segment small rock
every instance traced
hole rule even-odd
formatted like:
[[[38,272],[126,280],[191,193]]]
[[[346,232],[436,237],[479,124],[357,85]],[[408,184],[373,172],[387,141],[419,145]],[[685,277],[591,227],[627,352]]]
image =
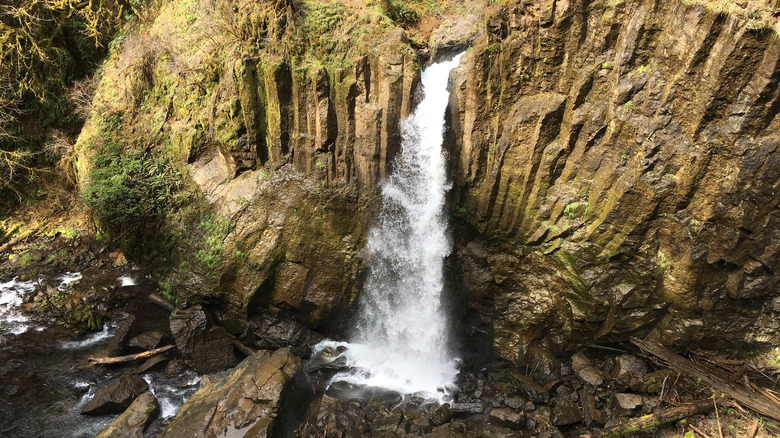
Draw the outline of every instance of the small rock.
[[[473,402],[471,403],[453,403],[450,408],[451,412],[455,415],[463,416],[465,415],[480,414],[484,411],[484,404],[477,402]]]
[[[449,422],[453,416],[449,403],[445,403],[437,409],[433,413],[430,417],[430,424],[434,427],[436,427]]]
[[[520,391],[524,395],[532,401],[537,402],[545,403],[549,401],[549,395],[546,389],[534,382],[530,378],[517,374],[513,374],[512,376],[515,380]]]
[[[595,396],[584,390],[580,392],[580,400],[582,408],[583,420],[586,426],[590,426],[594,422],[599,424],[603,423],[603,419],[601,411],[597,407]]]
[[[512,397],[504,400],[504,404],[508,407],[515,410],[523,410],[525,406],[525,400],[521,398],[516,397]]]
[[[583,353],[579,352],[572,356],[572,367],[574,371],[579,377],[581,379],[592,386],[597,387],[601,385],[604,380],[604,376],[590,361]]]
[[[489,416],[489,420],[491,424],[502,427],[506,427],[514,429],[520,429],[524,427],[525,423],[525,419],[524,415],[507,408],[495,408],[490,411]]]
[[[627,375],[631,375],[640,378],[647,374],[648,370],[648,367],[645,361],[634,355],[625,354],[619,357],[616,367],[613,370],[613,376],[616,378],[622,378]]]
[[[646,374],[642,379],[642,386],[641,391],[650,394],[656,394],[660,393],[665,381],[669,379],[673,379],[676,374],[670,370],[660,370]]]
[[[148,384],[139,374],[135,373],[130,374],[126,374],[104,387],[97,390],[94,396],[90,401],[83,409],[81,413],[87,415],[120,414],[130,405],[137,396],[148,390]]]
[[[577,423],[582,420],[582,416],[577,406],[571,401],[563,399],[559,399],[552,411],[552,423],[556,426],[563,426]]]
[[[609,406],[613,416],[626,416],[631,414],[633,410],[640,406],[644,403],[644,398],[641,396],[636,394],[622,393],[617,393],[612,396]]]
[[[94,438],[143,438],[143,433],[145,429],[151,421],[159,412],[159,405],[155,397],[150,391],[146,391],[135,399],[130,406]]]

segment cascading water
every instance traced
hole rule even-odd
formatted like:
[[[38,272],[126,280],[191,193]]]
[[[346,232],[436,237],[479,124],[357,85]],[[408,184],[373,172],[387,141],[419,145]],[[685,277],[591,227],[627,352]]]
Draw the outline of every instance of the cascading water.
[[[347,346],[342,354],[352,371],[336,374],[333,380],[386,388],[406,394],[419,393],[427,397],[441,399],[457,374],[456,362],[449,356],[446,319],[441,302],[443,283],[443,259],[451,252],[443,210],[447,185],[444,154],[441,147],[445,113],[449,96],[447,85],[450,70],[456,66],[461,54],[452,60],[432,65],[422,72],[424,98],[414,112],[402,125],[402,152],[382,190],[383,204],[377,225],[369,231],[367,248],[371,269],[361,300],[360,319],[351,344],[325,341],[314,351],[329,347]]]

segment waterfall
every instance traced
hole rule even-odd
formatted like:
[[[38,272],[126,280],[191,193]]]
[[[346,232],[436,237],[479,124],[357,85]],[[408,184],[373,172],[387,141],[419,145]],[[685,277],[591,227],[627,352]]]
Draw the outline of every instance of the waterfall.
[[[347,346],[342,355],[352,370],[336,375],[334,380],[387,388],[406,394],[418,393],[431,398],[441,399],[455,378],[457,367],[448,350],[447,322],[441,299],[443,287],[443,261],[450,251],[451,244],[446,232],[446,220],[443,212],[447,182],[442,144],[444,118],[449,96],[447,85],[450,70],[457,65],[461,54],[452,60],[432,65],[422,72],[423,99],[411,116],[402,123],[402,152],[395,162],[393,171],[382,186],[382,208],[376,225],[369,231],[366,251],[370,265],[370,272],[360,300],[360,318],[351,343],[323,343],[319,347]]]

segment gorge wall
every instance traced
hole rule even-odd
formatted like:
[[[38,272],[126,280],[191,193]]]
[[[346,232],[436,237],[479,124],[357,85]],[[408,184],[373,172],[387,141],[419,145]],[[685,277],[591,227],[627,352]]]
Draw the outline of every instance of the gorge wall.
[[[451,196],[455,249],[451,264],[468,314],[457,324],[463,333],[486,333],[499,357],[521,364],[591,343],[620,341],[632,336],[648,336],[668,344],[705,343],[708,347],[753,348],[770,346],[778,337],[780,238],[778,187],[780,179],[780,37],[762,22],[683,1],[506,0],[483,9],[470,9],[459,29],[454,14],[442,28],[459,36],[440,40],[462,48],[474,43],[451,78],[449,147],[453,185]],[[330,2],[275,2],[192,1],[167,3],[121,39],[103,69],[93,112],[78,142],[77,167],[82,184],[88,182],[90,159],[109,128],[122,133],[128,145],[170,157],[225,226],[213,226],[206,220],[181,228],[185,239],[204,242],[178,255],[165,279],[183,305],[204,301],[238,334],[248,316],[267,314],[295,320],[326,333],[336,333],[357,295],[366,266],[360,255],[367,229],[377,209],[378,185],[391,169],[400,145],[400,122],[414,106],[421,59],[403,29],[379,13]],[[767,2],[763,17],[778,9]]]
[[[472,310],[494,329],[494,348],[501,357],[520,363],[581,345],[624,340],[631,336],[648,337],[666,344],[747,349],[773,345],[778,340],[778,270],[780,266],[780,149],[780,37],[747,18],[724,14],[693,2],[635,1],[512,1],[493,6],[485,12],[485,30],[473,44],[454,79],[455,91],[451,98],[455,213],[466,233],[458,233],[457,256]]]

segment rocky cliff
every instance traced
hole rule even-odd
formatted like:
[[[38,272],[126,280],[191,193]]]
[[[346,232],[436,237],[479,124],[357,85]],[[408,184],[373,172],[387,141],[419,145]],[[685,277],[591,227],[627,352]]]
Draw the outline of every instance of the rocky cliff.
[[[466,305],[459,326],[467,333],[485,333],[500,357],[521,363],[588,344],[645,336],[670,344],[704,343],[708,346],[749,349],[771,346],[778,336],[780,245],[779,179],[780,40],[776,27],[776,3],[746,2],[747,6],[691,1],[543,1],[506,0],[482,10],[480,1],[443,23],[429,45],[435,54],[473,43],[452,78],[448,141],[451,163],[455,252],[450,269]],[[111,47],[112,54],[103,69],[92,115],[79,140],[77,166],[82,183],[88,182],[91,155],[118,132],[125,146],[169,157],[216,216],[190,218],[176,229],[182,245],[163,279],[183,305],[206,302],[239,334],[247,317],[263,313],[294,318],[310,327],[333,332],[355,299],[365,267],[359,253],[377,204],[377,186],[390,170],[400,144],[400,122],[413,108],[421,63],[417,50],[422,46],[380,11],[337,2],[192,1],[167,3],[145,16]],[[184,216],[167,218],[168,227]]]
[[[778,270],[780,266],[780,148],[780,37],[758,17],[768,18],[777,7],[768,4],[737,14],[685,1],[572,1],[507,1],[490,7],[485,14],[485,32],[475,41],[453,79],[451,151],[453,158],[455,216],[464,232],[456,233],[458,269],[462,271],[470,309],[494,329],[493,346],[500,356],[520,363],[589,343],[618,341],[643,335],[667,344],[752,349],[774,345],[778,338]]]
[[[403,30],[380,11],[336,2],[259,1],[205,1],[168,2],[144,16],[115,43],[98,87],[93,114],[79,140],[77,169],[84,185],[94,164],[89,158],[106,145],[106,139],[169,157],[196,189],[215,216],[178,214],[160,227],[173,227],[180,246],[167,261],[171,266],[161,278],[182,305],[208,301],[226,318],[236,322],[269,309],[290,314],[311,327],[318,327],[323,317],[343,322],[342,313],[354,299],[361,263],[357,255],[376,201],[379,183],[387,174],[400,147],[400,122],[411,110],[420,72],[419,58]]]

